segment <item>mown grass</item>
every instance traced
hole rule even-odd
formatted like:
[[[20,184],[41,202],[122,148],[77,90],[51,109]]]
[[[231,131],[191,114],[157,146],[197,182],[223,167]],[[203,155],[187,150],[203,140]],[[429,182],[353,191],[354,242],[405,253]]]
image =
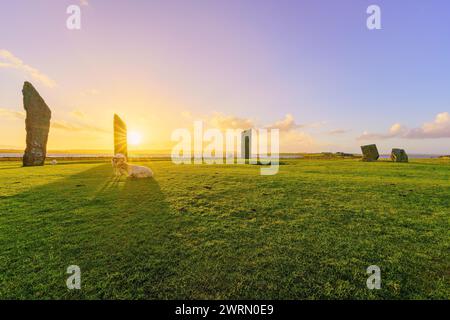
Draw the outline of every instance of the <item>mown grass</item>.
[[[259,176],[260,166],[244,165],[175,165],[168,161],[144,162],[155,171],[155,179],[136,180],[123,178],[115,181],[109,164],[96,162],[66,162],[53,166],[22,168],[18,162],[0,162],[0,298],[5,299],[205,299],[387,299],[450,298],[450,232],[450,160],[415,160],[407,165],[387,162],[365,163],[355,160],[284,160],[278,175],[272,176]],[[66,286],[66,268],[73,264],[80,266],[82,273],[82,290],[68,290]],[[378,264],[382,273],[382,290],[368,290],[366,286],[366,267]]]

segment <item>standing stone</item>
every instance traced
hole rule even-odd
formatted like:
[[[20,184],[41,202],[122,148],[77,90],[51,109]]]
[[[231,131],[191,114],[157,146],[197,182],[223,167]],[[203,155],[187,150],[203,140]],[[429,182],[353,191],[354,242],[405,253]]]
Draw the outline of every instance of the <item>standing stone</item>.
[[[127,127],[123,120],[116,114],[114,114],[114,155],[121,154],[123,154],[127,159],[128,157],[127,146]]]
[[[408,162],[408,157],[404,149],[399,149],[395,148],[391,150],[391,155],[390,157],[392,161],[397,162]]]
[[[26,126],[26,149],[23,158],[23,166],[40,166],[44,165],[50,124],[51,115],[51,111],[45,102],[30,82],[25,82],[22,91],[24,108],[26,111],[26,118],[25,122]]]
[[[374,161],[378,160],[379,156],[379,154],[377,148],[375,144],[373,144],[369,145],[361,146],[361,149],[363,154],[362,161]]]
[[[247,129],[249,130],[242,131],[241,134],[241,156],[245,161],[246,164],[250,163],[251,164],[256,164],[257,162],[258,155],[257,150],[257,137],[256,132],[252,129]]]

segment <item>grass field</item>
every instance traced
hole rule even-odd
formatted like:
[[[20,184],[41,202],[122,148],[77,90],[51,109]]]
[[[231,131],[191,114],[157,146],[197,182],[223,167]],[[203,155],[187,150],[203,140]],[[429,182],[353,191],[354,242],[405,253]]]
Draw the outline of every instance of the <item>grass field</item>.
[[[0,162],[0,298],[59,299],[170,299],[174,298],[221,299],[333,299],[385,299],[450,298],[450,160],[413,160],[409,165],[386,162],[366,163],[351,160],[286,160],[276,176],[259,176],[259,166],[247,165],[175,165],[168,161],[143,162],[154,170],[156,178],[139,180],[127,179],[114,180],[110,164],[98,162],[64,162],[54,166],[22,168],[18,162]],[[368,290],[366,286],[366,267],[377,264],[382,270],[382,290]],[[66,286],[66,268],[73,264],[80,266],[82,274],[82,290],[68,290]]]

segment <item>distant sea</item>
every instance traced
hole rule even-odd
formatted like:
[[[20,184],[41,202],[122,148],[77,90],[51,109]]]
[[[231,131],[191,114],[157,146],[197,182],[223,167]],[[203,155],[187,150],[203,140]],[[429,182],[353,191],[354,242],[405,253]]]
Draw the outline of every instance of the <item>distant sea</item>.
[[[80,153],[49,153],[48,152],[47,157],[56,158],[81,158],[86,157],[84,158],[107,157],[111,157],[114,155],[112,154],[105,153],[105,154],[100,153],[94,154],[96,153],[84,153],[86,154]],[[169,153],[168,155],[163,154],[131,154],[130,157],[170,157]],[[23,157],[23,153],[0,153],[0,158],[19,158]]]
[[[76,158],[80,158],[87,157],[85,158],[102,157],[111,157],[114,155],[106,153],[102,154],[103,153],[93,154],[85,154],[79,153],[81,154],[71,153],[48,153],[46,157],[57,158],[69,158],[71,157]],[[131,154],[130,156],[131,158],[136,157],[163,158],[172,156],[169,154],[153,154],[149,153],[147,154]],[[435,154],[408,154],[409,158],[423,159],[426,158],[437,158],[443,155]],[[21,158],[23,155],[23,153],[0,153],[0,158]],[[303,155],[287,154],[285,155],[280,155],[280,158],[288,159],[303,158]],[[387,154],[383,154],[379,156],[382,159],[389,159],[391,155]]]
[[[441,154],[408,154],[408,157],[411,158],[419,159],[434,158],[439,158],[440,156],[444,156]],[[379,158],[384,159],[388,159],[390,158],[390,154],[383,154],[379,156],[381,157]]]

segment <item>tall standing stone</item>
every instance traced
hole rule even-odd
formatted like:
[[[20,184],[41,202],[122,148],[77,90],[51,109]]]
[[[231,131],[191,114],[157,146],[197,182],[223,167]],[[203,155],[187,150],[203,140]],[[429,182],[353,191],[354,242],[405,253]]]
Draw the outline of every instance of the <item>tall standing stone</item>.
[[[390,157],[393,162],[408,162],[408,157],[404,149],[399,149],[396,148],[392,149]]]
[[[373,144],[369,145],[361,146],[361,149],[363,154],[362,161],[377,161],[379,157],[379,154],[377,148],[375,144]]]
[[[258,156],[256,134],[254,130],[255,129],[247,129],[249,130],[242,131],[241,134],[241,156],[245,161],[245,163],[255,164],[257,161]]]
[[[116,114],[114,114],[114,153],[115,155],[119,153],[124,155],[124,156],[128,158],[127,143],[127,127],[124,121]]]
[[[40,166],[44,165],[46,154],[51,115],[51,111],[43,99],[30,82],[25,82],[22,91],[24,108],[26,111],[26,118],[25,122],[26,126],[26,149],[23,158],[23,166]]]

